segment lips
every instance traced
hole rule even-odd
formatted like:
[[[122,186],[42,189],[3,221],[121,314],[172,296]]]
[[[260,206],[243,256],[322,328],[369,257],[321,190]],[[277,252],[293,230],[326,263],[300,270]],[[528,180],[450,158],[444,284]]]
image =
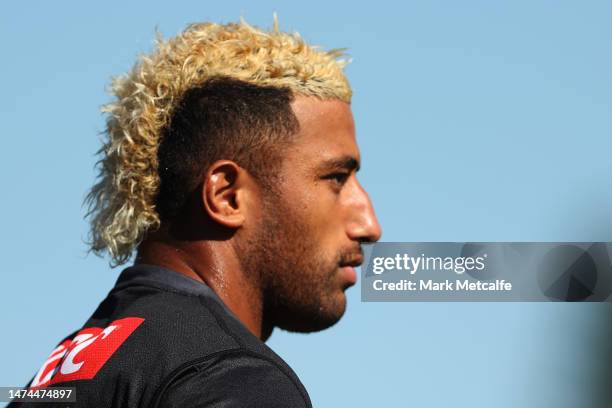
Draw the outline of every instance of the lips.
[[[356,253],[354,254],[350,254],[344,257],[343,258],[340,264],[341,267],[355,267],[360,266],[363,262],[363,255],[360,253]]]
[[[354,268],[361,265],[363,262],[363,256],[361,252],[355,253],[344,255],[340,263],[340,269],[343,275],[349,286],[354,285],[357,281],[357,274]]]

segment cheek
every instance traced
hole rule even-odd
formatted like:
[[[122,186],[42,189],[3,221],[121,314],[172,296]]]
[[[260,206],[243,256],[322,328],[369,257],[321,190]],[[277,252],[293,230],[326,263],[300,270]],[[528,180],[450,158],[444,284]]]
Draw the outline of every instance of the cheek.
[[[342,238],[343,230],[343,214],[341,210],[341,197],[329,185],[327,181],[310,181],[310,183],[299,182],[295,180],[287,180],[288,183],[283,196],[283,204],[284,210],[278,212],[277,216],[286,218],[286,222],[300,224],[301,228],[310,236],[310,240],[333,250],[333,243]]]
[[[308,224],[309,228],[317,237],[318,241],[333,239],[334,232],[338,231],[342,221],[334,201],[323,195],[319,195],[311,200],[302,204],[300,218]]]

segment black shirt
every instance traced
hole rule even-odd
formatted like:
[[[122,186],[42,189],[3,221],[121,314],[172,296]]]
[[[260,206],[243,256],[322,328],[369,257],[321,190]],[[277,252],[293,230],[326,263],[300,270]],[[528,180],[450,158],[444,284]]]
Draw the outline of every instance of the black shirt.
[[[311,407],[309,396],[297,376],[285,362],[260,340],[245,328],[207,285],[170,270],[150,265],[137,265],[123,270],[114,287],[82,329],[65,339],[52,353],[30,385],[42,387],[76,387],[76,406],[138,407]],[[33,407],[42,407],[42,403],[35,403]]]

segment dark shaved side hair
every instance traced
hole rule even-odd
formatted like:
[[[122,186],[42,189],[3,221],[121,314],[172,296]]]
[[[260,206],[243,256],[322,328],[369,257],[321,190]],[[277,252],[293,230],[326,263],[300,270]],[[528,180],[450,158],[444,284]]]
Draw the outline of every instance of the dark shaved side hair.
[[[201,184],[203,175],[215,160],[232,160],[252,174],[265,189],[272,189],[282,160],[282,152],[299,130],[299,123],[290,105],[294,98],[290,89],[257,85],[224,77],[209,79],[202,85],[187,91],[173,113],[169,125],[164,129],[158,153],[158,168],[161,184],[156,200],[156,208],[162,221],[171,221],[179,214],[194,190]]]

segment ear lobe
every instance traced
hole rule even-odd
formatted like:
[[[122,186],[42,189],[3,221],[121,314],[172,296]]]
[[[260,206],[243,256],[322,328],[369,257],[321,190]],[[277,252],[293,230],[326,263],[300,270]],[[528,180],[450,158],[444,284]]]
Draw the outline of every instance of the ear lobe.
[[[245,204],[244,195],[247,194],[245,182],[245,177],[248,177],[247,172],[234,162],[226,160],[221,160],[214,163],[209,168],[204,179],[202,191],[202,196],[204,207],[210,218],[219,223],[229,228],[238,228],[242,226],[245,220],[244,207]]]

